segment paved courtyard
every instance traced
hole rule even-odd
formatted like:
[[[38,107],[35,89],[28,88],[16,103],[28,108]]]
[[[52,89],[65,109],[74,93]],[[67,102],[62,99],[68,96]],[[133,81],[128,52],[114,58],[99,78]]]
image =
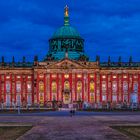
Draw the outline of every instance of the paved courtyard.
[[[34,115],[30,116],[31,115],[15,116],[0,116],[0,125],[3,125],[3,123],[7,122],[11,124],[12,125],[20,124],[29,125],[33,125],[33,128],[26,133],[22,136],[17,139],[19,140],[129,140],[131,139],[127,136],[109,127],[109,126],[120,125],[140,125],[140,114],[138,113],[132,115],[131,113],[126,115],[124,115],[124,113],[116,115],[106,114],[97,114],[89,116],[85,115],[77,115],[73,117],[71,117],[65,112],[56,112],[56,114],[61,114],[65,113],[65,115],[47,116],[39,116]]]

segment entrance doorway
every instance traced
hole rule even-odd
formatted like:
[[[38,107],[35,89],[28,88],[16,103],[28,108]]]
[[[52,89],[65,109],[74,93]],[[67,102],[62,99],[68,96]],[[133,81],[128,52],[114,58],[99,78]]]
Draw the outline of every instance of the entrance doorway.
[[[71,103],[70,90],[64,90],[63,95],[63,100],[64,104],[70,104]]]

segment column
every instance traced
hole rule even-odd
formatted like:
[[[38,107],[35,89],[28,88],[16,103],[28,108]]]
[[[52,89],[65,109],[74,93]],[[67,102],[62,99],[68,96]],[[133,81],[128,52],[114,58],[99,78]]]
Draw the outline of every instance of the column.
[[[10,76],[11,87],[10,88],[10,100],[12,106],[12,73]]]
[[[58,93],[59,93],[58,100],[61,101],[62,93],[62,74],[58,74],[59,78],[58,76],[58,90],[59,88]]]
[[[106,92],[107,100],[105,101],[108,101],[108,74],[106,74]]]
[[[88,84],[87,82],[88,90],[88,102],[90,102],[90,74],[88,72]]]
[[[75,99],[75,75],[76,74],[72,73],[72,101],[76,100]]]
[[[32,79],[31,77],[32,85],[32,104],[34,104],[34,74],[32,74]]]
[[[100,74],[100,95],[99,93],[100,97],[99,100],[101,103],[102,97],[101,98],[102,95],[102,74]]]
[[[20,75],[20,79],[21,87],[21,104],[23,104],[23,92],[24,84],[23,75]]]
[[[112,84],[113,76],[111,72],[111,90],[110,88],[111,94],[110,92],[111,97],[111,101],[112,103],[112,99],[113,95],[112,97],[113,92],[112,94],[113,90],[112,89]]]
[[[70,92],[71,96],[71,101],[73,101],[72,88],[72,73],[69,74],[70,78],[70,87],[71,91],[70,89],[71,94]]]
[[[46,74],[44,74],[44,105],[46,102],[46,85],[47,87],[46,82]]]
[[[28,101],[27,96],[28,92],[27,89],[28,77],[26,74],[25,79],[25,99],[27,104],[27,99]]]
[[[94,77],[94,85],[95,97],[95,104],[97,101],[97,85],[96,76],[97,76],[95,72]]]
[[[50,74],[50,101],[52,101],[52,85],[51,87],[52,83],[52,74]]]
[[[4,102],[6,102],[6,74],[4,74]]]
[[[117,74],[117,103],[119,100],[119,74]]]
[[[129,79],[131,79],[129,78],[129,73],[127,77],[127,82],[128,82],[128,102],[130,102],[130,82],[129,81],[131,81]],[[132,89],[133,89],[133,84],[132,84]],[[132,78],[132,79],[134,79]],[[132,80],[132,81],[134,81]]]
[[[75,101],[77,101],[77,74],[75,72]]]
[[[124,95],[123,90],[123,75],[122,73],[121,80],[121,90],[122,102],[124,101],[124,96],[123,93]]]
[[[16,103],[16,79],[17,81],[16,76],[15,74],[14,77],[15,81],[14,79],[15,83],[14,88],[14,103]]]
[[[56,100],[58,101],[59,95],[59,79],[58,81],[59,77],[57,76],[59,76],[57,72],[56,76],[57,74],[56,79],[57,89],[56,93],[57,92]]]
[[[84,101],[84,72],[82,75],[82,101]]]
[[[38,104],[39,102],[39,74],[37,72],[37,77],[36,88],[37,86],[36,90],[37,102]]]
[[[0,77],[0,102],[2,98],[2,84],[1,79],[2,81],[1,74]]]
[[[62,75],[62,84],[61,82],[62,87],[62,91],[64,91],[64,81],[65,83],[64,78],[64,72]],[[61,92],[61,99],[63,103],[63,94],[65,93]]]
[[[140,73],[138,76],[138,103],[140,103]]]

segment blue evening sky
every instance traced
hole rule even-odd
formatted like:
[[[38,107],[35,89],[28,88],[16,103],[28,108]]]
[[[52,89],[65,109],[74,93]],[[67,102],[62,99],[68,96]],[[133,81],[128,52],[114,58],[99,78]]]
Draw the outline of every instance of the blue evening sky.
[[[85,51],[89,56],[91,60],[94,60],[96,55],[100,55],[102,61],[107,61],[109,55],[113,61],[118,61],[118,57],[121,56],[123,61],[128,61],[129,56],[133,56],[133,61],[140,61],[140,0],[0,0],[0,57],[5,56],[5,61],[10,61],[13,55],[16,61],[22,61],[22,56],[26,56],[28,61],[32,61],[34,56],[34,55],[38,55],[40,60],[44,58],[47,53],[48,49],[48,39],[50,38],[57,28],[63,25],[64,6],[67,4],[69,6],[70,14],[70,24],[77,29],[85,40]]]

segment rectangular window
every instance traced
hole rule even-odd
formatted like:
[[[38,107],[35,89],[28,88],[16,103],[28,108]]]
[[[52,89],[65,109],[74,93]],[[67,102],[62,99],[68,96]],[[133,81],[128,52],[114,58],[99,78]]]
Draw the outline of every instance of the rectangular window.
[[[10,92],[11,85],[10,82],[6,82],[6,92]]]
[[[16,99],[17,106],[20,106],[21,102],[21,97],[22,96],[18,95],[17,94]]]
[[[27,101],[28,105],[31,105],[32,103],[32,96],[30,95],[27,96]]]
[[[17,92],[21,92],[21,83],[17,83],[16,86],[16,90]]]
[[[133,86],[133,89],[136,94],[138,91],[138,83],[135,82]]]
[[[6,95],[6,106],[10,106],[10,95]]]
[[[106,83],[104,81],[102,84],[102,91],[106,91]]]
[[[106,101],[106,95],[103,95],[102,97],[102,101]]]
[[[113,95],[112,98],[113,101],[117,101],[117,96],[115,95]]]
[[[113,92],[117,92],[117,83],[115,82],[113,82],[112,87]]]
[[[32,85],[33,84],[29,83],[27,85],[27,92],[31,92],[32,90]]]

